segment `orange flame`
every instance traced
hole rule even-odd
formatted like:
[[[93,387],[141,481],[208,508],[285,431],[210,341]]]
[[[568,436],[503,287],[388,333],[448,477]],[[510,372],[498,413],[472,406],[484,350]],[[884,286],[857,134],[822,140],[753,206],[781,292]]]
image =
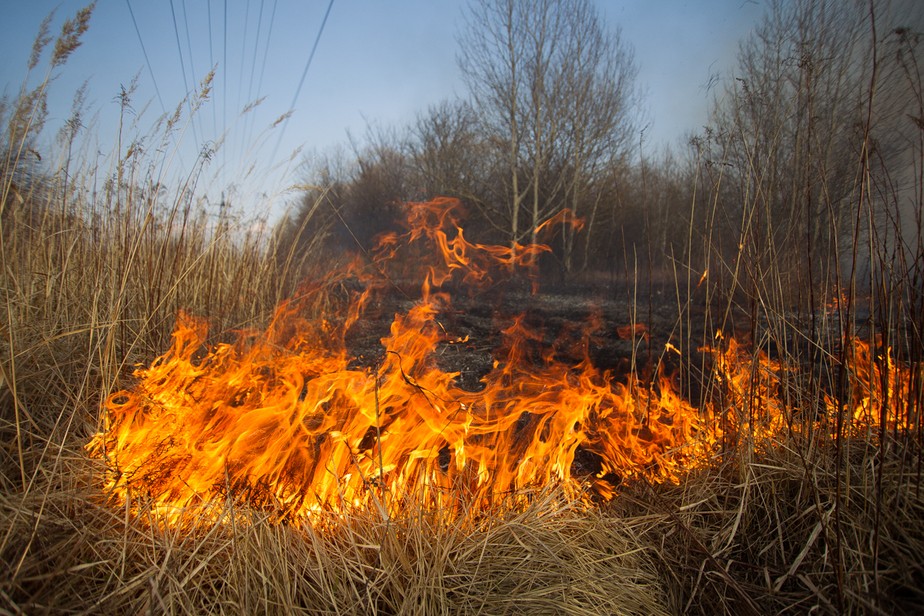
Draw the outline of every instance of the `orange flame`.
[[[706,349],[714,359],[713,374],[722,391],[721,407],[724,420],[724,433],[746,438],[757,447],[782,435],[800,430],[807,420],[814,430],[836,437],[840,417],[844,436],[869,435],[874,427],[895,431],[910,432],[921,428],[916,410],[921,408],[921,385],[924,381],[924,373],[894,360],[891,348],[874,345],[854,337],[845,341],[843,392],[823,392],[820,410],[802,407],[812,405],[814,400],[796,395],[786,396],[782,393],[787,387],[785,374],[799,372],[797,367],[769,358],[765,352],[745,349],[734,339],[729,339],[724,350],[718,347]]]
[[[265,331],[241,331],[232,343],[208,344],[206,321],[180,313],[170,349],[146,368],[136,370],[137,386],[115,393],[106,401],[103,427],[87,446],[89,453],[108,462],[106,489],[120,501],[140,510],[139,501],[169,522],[217,500],[241,499],[274,512],[282,519],[375,504],[391,515],[409,503],[452,510],[464,494],[471,509],[522,503],[530,489],[557,483],[575,497],[611,498],[621,481],[640,477],[652,482],[679,482],[686,471],[708,464],[722,435],[718,408],[708,403],[698,410],[684,399],[671,379],[661,373],[653,386],[631,374],[621,383],[612,372],[595,367],[589,356],[590,340],[599,323],[591,321],[581,333],[582,349],[576,361],[562,361],[525,319],[516,317],[503,329],[492,367],[475,393],[458,387],[459,373],[441,370],[438,359],[453,343],[460,352],[467,339],[446,330],[439,317],[451,307],[448,286],[493,286],[532,264],[548,246],[494,246],[468,242],[458,222],[458,203],[448,199],[408,204],[407,232],[383,237],[371,254],[371,269],[358,260],[279,306]],[[410,275],[409,263],[423,266],[421,297],[407,312],[396,314],[381,344],[385,354],[371,367],[356,366],[348,350],[347,335],[377,291]],[[783,367],[759,356],[756,364],[731,339],[725,352],[713,351],[718,376],[727,387],[732,405],[755,395],[753,373],[767,381],[755,391],[766,402],[745,418],[765,436],[781,431],[784,411],[771,382]],[[311,319],[312,306],[336,302],[326,291],[351,277],[365,284],[345,305]],[[647,328],[640,324],[624,334],[647,336]],[[395,258],[406,250],[413,258]]]
[[[847,375],[846,382],[846,396],[841,404],[833,394],[825,397],[826,406],[833,412],[842,412],[855,430],[862,432],[874,427],[882,427],[889,430],[913,430],[921,419],[912,410],[920,408],[921,385],[924,381],[924,372],[915,370],[894,360],[891,347],[883,346],[878,336],[874,345],[857,339],[850,340],[846,348],[845,359]]]

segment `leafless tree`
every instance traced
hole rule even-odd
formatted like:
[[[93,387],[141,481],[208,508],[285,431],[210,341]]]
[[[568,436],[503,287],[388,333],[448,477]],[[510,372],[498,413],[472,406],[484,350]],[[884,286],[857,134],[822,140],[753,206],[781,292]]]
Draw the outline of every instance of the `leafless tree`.
[[[591,226],[602,204],[593,189],[598,170],[625,155],[633,129],[636,70],[632,53],[617,32],[607,32],[590,0],[474,0],[468,13],[466,27],[461,36],[459,62],[488,144],[492,146],[495,160],[505,171],[503,202],[494,205],[511,244],[535,238],[540,221],[568,206],[577,214],[587,216]],[[574,267],[575,235],[566,229],[562,242],[562,265],[567,272]]]
[[[446,100],[430,107],[418,116],[409,128],[405,148],[413,176],[410,182],[414,187],[414,199],[427,199],[439,195],[456,197],[482,208],[492,200],[487,181],[492,172],[485,145],[477,128],[477,119],[471,105],[463,100]]]

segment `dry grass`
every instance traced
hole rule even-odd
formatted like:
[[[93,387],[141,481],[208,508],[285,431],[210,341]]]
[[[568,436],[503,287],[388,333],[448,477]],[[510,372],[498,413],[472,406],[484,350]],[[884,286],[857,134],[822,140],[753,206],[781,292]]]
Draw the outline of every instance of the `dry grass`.
[[[163,351],[179,307],[211,316],[218,336],[232,328],[264,321],[277,301],[291,292],[290,255],[275,255],[272,238],[251,231],[245,222],[207,216],[188,185],[165,197],[154,182],[164,161],[118,155],[112,170],[60,168],[24,184],[29,127],[38,117],[21,106],[14,110],[25,133],[10,135],[0,175],[0,258],[3,310],[0,321],[0,562],[0,613],[405,614],[916,613],[924,602],[924,519],[920,435],[884,433],[824,440],[786,433],[759,453],[735,443],[713,467],[693,473],[681,486],[628,486],[610,505],[588,509],[569,502],[551,486],[524,510],[462,516],[415,510],[390,521],[372,509],[285,526],[240,503],[219,503],[221,523],[204,525],[193,519],[173,528],[109,502],[100,489],[104,469],[86,456],[83,446],[98,427],[100,403],[113,390],[129,383],[132,364],[149,360]],[[764,324],[758,343],[785,351],[796,330],[783,303],[779,273],[766,270],[748,311]],[[790,409],[811,407],[828,375],[789,384]],[[914,361],[920,361],[921,323],[913,313],[905,321],[916,325],[892,341]],[[63,62],[76,43],[73,26],[54,62]],[[898,286],[879,305],[899,300],[908,289]],[[689,299],[680,305],[679,323],[689,323]],[[41,98],[42,88],[23,93],[24,103]],[[91,195],[80,187],[93,184],[107,188]],[[908,408],[919,415],[922,402],[912,400]],[[791,350],[794,364],[806,361]],[[118,187],[102,180],[119,177]]]
[[[270,523],[264,515],[246,510],[226,512],[220,524],[201,527],[165,528],[105,505],[89,486],[71,486],[23,497],[19,494],[3,499],[2,518],[9,535],[1,553],[13,568],[3,587],[3,609],[13,612],[171,613],[502,614],[667,614],[665,595],[649,554],[638,546],[639,522],[618,522],[599,513],[574,509],[552,492],[524,511],[494,518],[449,523],[425,512],[397,520],[384,520],[373,511],[297,527]]]
[[[657,536],[648,539],[661,547],[654,552],[660,560],[677,606],[684,613],[876,613],[915,614],[924,599],[924,571],[920,557],[924,548],[924,528],[920,522],[924,503],[916,473],[896,458],[879,469],[871,456],[856,455],[838,474],[834,458],[821,454],[808,461],[783,444],[748,464],[733,461],[723,468],[702,473],[671,490],[624,495],[615,505],[628,516],[660,515],[661,522],[653,526]],[[882,494],[873,484],[882,481]]]

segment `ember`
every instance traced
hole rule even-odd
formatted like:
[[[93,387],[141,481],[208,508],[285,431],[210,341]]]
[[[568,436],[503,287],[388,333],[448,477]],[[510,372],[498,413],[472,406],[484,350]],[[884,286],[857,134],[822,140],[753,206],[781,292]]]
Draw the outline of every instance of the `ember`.
[[[242,499],[283,519],[375,505],[393,514],[409,503],[452,510],[464,495],[469,509],[522,504],[531,489],[558,483],[575,498],[609,500],[621,481],[643,478],[652,483],[681,481],[685,472],[710,463],[726,438],[745,430],[765,441],[784,428],[782,404],[774,384],[783,366],[740,349],[733,339],[713,351],[714,377],[727,393],[722,407],[708,403],[696,409],[665,374],[646,381],[632,373],[621,378],[595,365],[587,350],[599,323],[592,319],[577,336],[581,341],[566,362],[524,318],[513,318],[493,353],[493,364],[475,387],[460,387],[460,373],[441,369],[437,360],[450,344],[466,343],[440,316],[452,310],[451,289],[485,289],[522,272],[529,277],[546,245],[498,246],[469,243],[458,225],[458,202],[443,199],[408,205],[407,232],[383,237],[367,262],[358,259],[323,282],[304,286],[300,295],[280,305],[266,330],[241,332],[231,343],[208,344],[206,321],[181,313],[170,349],[148,367],[137,370],[138,384],[107,399],[104,427],[87,446],[92,455],[105,459],[110,470],[106,487],[120,502],[144,505],[168,521],[215,500]],[[395,315],[388,335],[380,340],[384,353],[370,366],[357,365],[346,344],[347,335],[377,294],[415,274],[407,265],[422,265],[421,295],[406,312]],[[857,417],[875,418],[877,394],[869,388],[849,406]],[[879,372],[852,372],[869,386],[883,381]],[[645,325],[637,324],[620,331],[620,336],[649,336]],[[343,306],[329,290],[347,288],[358,279]],[[321,304],[328,307],[317,319],[310,316]],[[573,218],[563,216],[559,223],[578,224]],[[828,407],[837,413],[838,403],[831,397]],[[857,353],[870,351],[856,342]]]

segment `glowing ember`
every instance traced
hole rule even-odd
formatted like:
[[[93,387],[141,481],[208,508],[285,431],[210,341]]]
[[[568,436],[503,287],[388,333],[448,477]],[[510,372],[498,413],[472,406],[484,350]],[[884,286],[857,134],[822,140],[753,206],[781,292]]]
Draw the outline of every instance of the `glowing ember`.
[[[758,427],[763,437],[781,430],[784,410],[771,385],[751,378],[757,372],[772,380],[782,367],[758,356],[758,366],[730,340],[725,351],[713,351],[718,379],[726,386],[732,406],[760,396],[759,410],[721,422],[710,404],[699,410],[683,399],[668,377],[660,375],[653,387],[631,374],[619,383],[613,373],[593,366],[587,350],[598,324],[593,320],[582,330],[578,361],[562,361],[542,344],[543,336],[518,317],[503,332],[490,369],[473,392],[459,387],[459,373],[441,370],[437,359],[451,345],[465,342],[445,327],[440,316],[451,310],[449,287],[491,286],[534,266],[545,246],[493,246],[468,243],[457,221],[458,203],[444,199],[408,205],[408,231],[383,237],[365,267],[360,259],[278,307],[266,331],[240,332],[234,342],[208,345],[206,322],[181,313],[170,349],[149,367],[137,370],[138,384],[107,399],[103,430],[88,443],[88,451],[108,463],[107,490],[124,503],[143,504],[170,522],[192,508],[233,497],[286,518],[374,504],[391,513],[408,503],[452,509],[463,495],[471,508],[517,504],[530,489],[558,483],[575,496],[590,494],[609,499],[621,481],[640,477],[652,482],[678,482],[686,471],[709,463],[725,430]],[[407,312],[395,315],[389,335],[380,340],[385,354],[371,367],[354,366],[345,337],[381,289],[416,274],[407,264],[424,264],[421,296]],[[646,326],[636,324],[619,335],[648,339]],[[336,303],[351,279],[356,288],[343,306]],[[328,306],[321,318],[311,318],[316,306]],[[559,224],[579,224],[571,216],[561,216]]]

